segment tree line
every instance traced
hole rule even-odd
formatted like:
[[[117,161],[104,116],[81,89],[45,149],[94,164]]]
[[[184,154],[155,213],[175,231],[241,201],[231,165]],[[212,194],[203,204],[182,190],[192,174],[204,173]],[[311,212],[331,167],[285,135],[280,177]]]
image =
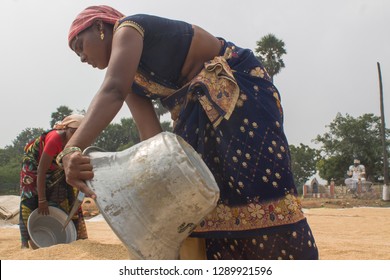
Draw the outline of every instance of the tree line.
[[[312,141],[320,146],[320,148],[313,148],[304,144],[296,145],[290,145],[291,163],[295,182],[299,190],[308,179],[318,171],[320,176],[329,181],[333,179],[338,185],[342,184],[347,176],[346,171],[356,157],[365,165],[368,181],[377,182],[383,177],[383,157],[380,130],[380,118],[372,114],[368,114],[355,118],[347,114],[345,115],[337,114],[334,120],[327,126],[328,131],[321,135],[317,135]],[[19,175],[23,150],[26,143],[40,135],[45,130],[41,128],[26,128],[14,139],[13,144],[0,150],[0,194],[18,194],[19,188]],[[95,141],[95,145],[107,151],[120,151],[130,147],[140,142],[138,132],[134,120],[130,118],[124,118],[118,123],[110,124]],[[60,119],[73,112],[63,105],[52,115],[51,126],[56,122],[56,116]],[[165,131],[173,131],[170,122],[162,122],[162,126]],[[390,134],[390,130],[386,129],[387,140]],[[386,147],[390,147],[388,140]]]
[[[48,129],[38,128],[26,128],[12,141],[12,145],[8,145],[4,148],[0,148],[0,195],[11,194],[19,195],[19,176],[21,168],[21,161],[25,145],[45,132],[49,130],[58,122],[67,116],[74,113],[85,114],[85,110],[75,111],[66,106],[60,106],[51,115]],[[107,126],[94,142],[93,145],[111,152],[120,151],[128,148],[140,142],[138,131],[135,123],[132,118],[122,118],[119,123],[112,123]],[[154,104],[156,113],[159,118],[167,112],[162,108],[161,103],[155,101]],[[161,125],[164,131],[172,131],[172,127],[170,121],[162,121]]]
[[[327,132],[321,135],[317,135],[312,141],[321,147],[316,149],[303,144],[296,146],[290,144],[292,168],[294,175],[295,182],[300,189],[308,179],[318,171],[320,176],[328,181],[334,180],[336,184],[341,185],[347,177],[347,170],[349,166],[353,164],[354,159],[359,159],[366,168],[366,175],[368,180],[374,182],[382,182],[384,173],[383,150],[381,134],[381,122],[380,117],[373,114],[365,114],[356,118],[353,117],[348,114],[344,115],[338,113],[332,122],[327,126]],[[387,153],[390,154],[389,147],[390,141],[386,140]],[[385,135],[388,140],[389,138],[390,130],[386,128]]]

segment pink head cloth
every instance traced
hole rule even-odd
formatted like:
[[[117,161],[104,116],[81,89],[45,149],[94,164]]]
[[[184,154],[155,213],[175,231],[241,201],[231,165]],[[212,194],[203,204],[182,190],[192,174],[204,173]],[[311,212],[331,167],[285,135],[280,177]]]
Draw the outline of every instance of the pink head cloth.
[[[97,6],[91,6],[87,8],[77,15],[76,19],[73,21],[69,30],[68,38],[68,42],[69,46],[74,38],[76,36],[82,31],[93,25],[94,22],[99,19],[106,23],[115,24],[117,20],[123,17],[124,15],[115,9],[105,5],[99,5]]]

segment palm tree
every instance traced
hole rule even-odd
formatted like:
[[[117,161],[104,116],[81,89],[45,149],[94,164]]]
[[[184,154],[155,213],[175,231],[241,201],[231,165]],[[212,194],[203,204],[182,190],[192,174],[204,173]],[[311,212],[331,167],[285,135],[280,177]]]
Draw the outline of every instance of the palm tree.
[[[263,65],[266,69],[271,78],[272,82],[274,76],[278,74],[285,65],[281,56],[287,53],[285,49],[285,43],[281,40],[277,38],[274,34],[269,34],[262,37],[260,41],[257,41],[257,47],[255,50],[256,57]]]

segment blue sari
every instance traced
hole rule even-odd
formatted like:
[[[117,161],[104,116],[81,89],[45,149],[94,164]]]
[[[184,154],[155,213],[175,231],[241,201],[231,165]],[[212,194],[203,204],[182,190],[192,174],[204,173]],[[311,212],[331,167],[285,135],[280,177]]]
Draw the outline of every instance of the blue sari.
[[[220,55],[207,62],[201,72],[192,80],[180,89],[170,88],[163,84],[154,82],[152,76],[148,76],[139,71],[136,76],[133,91],[151,98],[160,98],[164,106],[170,110],[174,125],[174,132],[182,137],[198,152],[213,174],[220,189],[220,198],[216,209],[206,217],[190,236],[206,238],[207,258],[216,259],[262,258],[309,259],[318,259],[318,253],[314,239],[304,216],[291,171],[289,146],[283,128],[283,112],[278,91],[271,81],[266,71],[250,50],[240,48],[221,39],[223,46]],[[242,248],[250,246],[252,254],[240,250],[232,251],[233,247]]]

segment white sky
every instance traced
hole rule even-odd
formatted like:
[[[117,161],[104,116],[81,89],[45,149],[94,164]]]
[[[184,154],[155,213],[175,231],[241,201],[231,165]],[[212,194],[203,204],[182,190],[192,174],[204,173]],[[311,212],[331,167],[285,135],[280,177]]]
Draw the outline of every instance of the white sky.
[[[258,40],[267,33],[272,33],[285,42],[287,53],[284,57],[286,66],[274,81],[281,94],[285,115],[285,130],[290,144],[316,146],[310,141],[319,134],[323,134],[338,112],[357,117],[369,112],[380,116],[379,90],[377,62],[381,63],[384,90],[384,101],[386,122],[390,122],[390,0],[329,0],[325,1],[305,0],[245,0],[241,1],[219,0],[199,0],[195,1],[177,0],[101,1],[73,0],[0,0],[2,14],[0,18],[0,64],[1,68],[0,83],[0,148],[10,145],[20,132],[29,127],[49,128],[50,116],[62,104],[74,110],[87,109],[90,101],[102,82],[104,71],[93,69],[89,65],[80,63],[78,58],[67,46],[67,35],[70,24],[78,13],[87,6],[97,4],[111,5],[125,14],[146,13],[182,20],[199,25],[213,34],[234,42],[239,46],[254,49]],[[124,107],[114,121],[130,116],[128,109]]]

